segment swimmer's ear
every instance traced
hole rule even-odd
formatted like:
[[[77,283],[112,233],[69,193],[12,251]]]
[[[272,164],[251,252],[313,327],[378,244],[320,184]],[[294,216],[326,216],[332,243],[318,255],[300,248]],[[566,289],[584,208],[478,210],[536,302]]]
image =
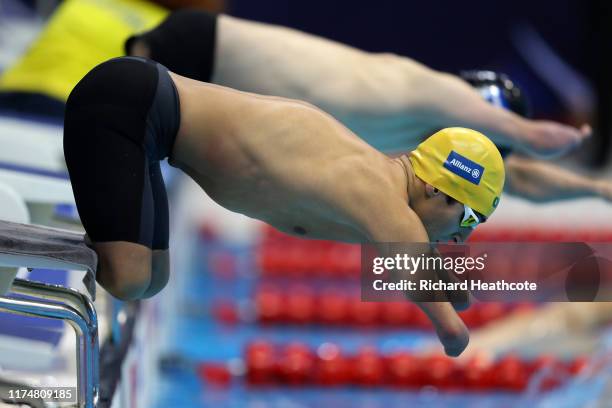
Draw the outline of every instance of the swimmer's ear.
[[[453,205],[459,202],[455,200],[455,199],[447,195],[438,189],[428,184],[425,184],[425,188],[426,194],[428,198],[431,198],[439,196],[445,198],[447,204],[449,205]]]
[[[440,190],[427,183],[425,183],[425,191],[428,198],[430,198],[438,195],[443,194]]]

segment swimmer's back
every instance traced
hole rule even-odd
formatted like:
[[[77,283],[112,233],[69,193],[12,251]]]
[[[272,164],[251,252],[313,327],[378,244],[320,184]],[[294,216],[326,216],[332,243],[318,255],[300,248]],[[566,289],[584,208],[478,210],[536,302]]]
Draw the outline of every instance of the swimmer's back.
[[[357,190],[369,191],[371,196],[373,185],[380,189],[394,185],[386,177],[389,159],[371,147],[330,116],[313,106],[300,101],[252,94],[195,81],[174,75],[181,100],[181,125],[172,161],[195,178],[214,199],[232,210],[268,220],[265,208],[274,208],[274,216],[279,216],[279,203],[294,208],[300,204],[284,200],[302,200],[316,206],[317,201],[325,201],[325,208],[335,201],[339,207],[345,207],[343,200],[351,200]],[[327,214],[331,217],[342,217],[342,214]],[[269,200],[269,205],[264,205],[261,200]]]

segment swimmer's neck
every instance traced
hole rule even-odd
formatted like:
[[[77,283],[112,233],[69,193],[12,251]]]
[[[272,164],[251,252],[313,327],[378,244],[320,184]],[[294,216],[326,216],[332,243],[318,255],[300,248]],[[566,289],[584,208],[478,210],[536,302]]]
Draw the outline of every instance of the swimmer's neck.
[[[405,154],[395,158],[394,161],[400,165],[404,174],[404,178],[403,179],[405,183],[406,198],[407,204],[415,200],[419,195],[424,194],[424,184],[415,174],[411,163],[408,154]]]

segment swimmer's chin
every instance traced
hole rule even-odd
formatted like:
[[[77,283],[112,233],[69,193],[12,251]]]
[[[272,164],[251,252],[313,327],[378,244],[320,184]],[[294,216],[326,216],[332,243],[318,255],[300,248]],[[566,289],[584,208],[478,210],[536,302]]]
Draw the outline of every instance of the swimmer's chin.
[[[457,236],[453,236],[451,237],[432,239],[431,243],[432,242],[438,244],[445,244],[449,243],[460,244],[464,242],[462,238]]]

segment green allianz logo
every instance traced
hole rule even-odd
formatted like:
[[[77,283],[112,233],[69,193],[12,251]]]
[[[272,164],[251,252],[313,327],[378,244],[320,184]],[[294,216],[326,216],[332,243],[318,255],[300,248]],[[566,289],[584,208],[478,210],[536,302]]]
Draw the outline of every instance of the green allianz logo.
[[[478,186],[484,172],[484,167],[476,163],[454,151],[451,151],[443,165],[446,169],[468,181]]]

